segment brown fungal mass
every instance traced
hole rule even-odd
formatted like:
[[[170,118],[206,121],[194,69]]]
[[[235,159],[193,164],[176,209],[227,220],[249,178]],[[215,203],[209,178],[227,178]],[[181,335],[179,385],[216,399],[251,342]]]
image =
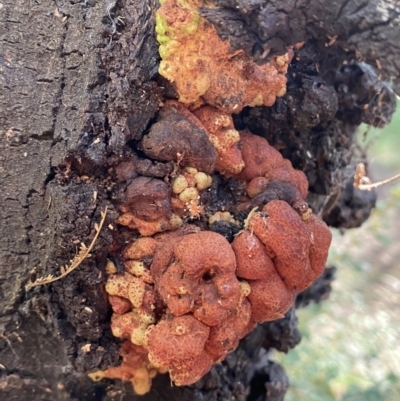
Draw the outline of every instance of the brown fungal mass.
[[[142,235],[149,236],[156,233],[178,228],[182,223],[179,217],[174,215],[172,212],[170,195],[171,191],[170,187],[163,181],[158,179],[146,177],[139,177],[132,180],[127,188],[124,201],[120,208],[123,213],[117,220],[119,224],[127,226],[133,229],[137,229]]]
[[[157,179],[146,177],[138,177],[129,184],[126,191],[126,203],[120,208],[124,212],[131,212],[138,218],[147,221],[153,221],[163,217],[171,217],[170,190],[169,186],[164,181]]]
[[[101,375],[131,380],[138,392],[147,390],[154,374],[167,371],[176,385],[192,384],[202,377],[213,364],[223,359],[256,324],[280,318],[293,304],[296,294],[307,287],[323,272],[331,239],[329,228],[309,209],[305,199],[308,184],[304,174],[298,171],[262,138],[247,132],[236,132],[229,115],[208,106],[197,109],[194,115],[177,102],[170,101],[160,114],[157,125],[143,140],[142,145],[147,155],[158,160],[174,162],[174,171],[162,179],[139,176],[127,180],[127,188],[121,201],[119,223],[137,231],[142,236],[127,244],[123,252],[125,275],[116,274],[115,270],[110,270],[106,285],[112,310],[111,329],[115,336],[125,340],[123,363],[120,368],[111,368]],[[201,193],[218,183],[228,179],[239,183],[240,192],[236,202],[217,211],[207,203],[201,204]],[[232,244],[220,234],[211,230],[216,221],[237,227]],[[214,182],[215,170],[225,175]],[[141,358],[129,354],[137,352],[139,346]],[[245,212],[249,214],[245,221],[240,216]]]
[[[179,162],[183,166],[190,166],[210,174],[213,171],[217,156],[216,150],[210,141],[207,134],[198,119],[179,103],[174,101],[167,101],[159,115],[158,121],[152,125],[148,134],[144,136],[141,142],[141,146],[144,153],[148,156],[156,160],[165,161],[172,161]]]

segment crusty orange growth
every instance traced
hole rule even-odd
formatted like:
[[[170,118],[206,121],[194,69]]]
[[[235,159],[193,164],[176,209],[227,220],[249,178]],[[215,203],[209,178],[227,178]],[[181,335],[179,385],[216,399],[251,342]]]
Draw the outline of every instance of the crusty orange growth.
[[[296,290],[301,290],[305,288],[298,288],[299,282],[303,282],[304,278],[310,274],[311,270],[309,257],[311,238],[311,232],[301,218],[286,202],[279,200],[274,200],[265,205],[261,213],[255,213],[250,221],[249,228],[261,241],[265,246],[268,253],[274,260],[275,267],[283,279],[288,288]]]
[[[160,234],[152,238],[141,238],[127,246],[124,251],[126,275],[110,274],[106,286],[114,312],[111,321],[111,328],[114,335],[141,348],[141,368],[128,362],[134,355],[128,356],[135,348],[128,348],[121,368],[112,368],[102,373],[103,377],[120,377],[126,380],[131,380],[137,392],[148,391],[152,378],[158,372],[168,372],[176,385],[187,385],[197,381],[216,363],[237,347],[239,341],[258,323],[281,318],[293,304],[296,293],[307,287],[321,272],[325,264],[331,236],[325,224],[311,213],[306,219],[283,200],[271,200],[259,211],[252,212],[248,219],[248,227],[236,236],[232,244],[219,234],[188,225],[172,232]],[[151,278],[139,273],[151,263],[148,273]]]
[[[222,112],[215,108],[207,106],[194,110],[194,114],[197,116],[204,126],[211,142],[214,146],[218,154],[218,158],[215,167],[216,170],[223,174],[228,174],[232,175],[239,174],[244,167],[244,163],[239,146],[240,137],[239,132],[235,130],[232,118],[229,114]]]
[[[113,335],[119,338],[124,339],[130,339],[132,331],[137,329],[141,327],[142,322],[138,314],[134,312],[130,311],[122,315],[114,313],[111,319],[111,328]]]
[[[301,171],[294,169],[289,161],[282,156],[276,149],[269,145],[266,139],[243,130],[240,134],[241,140],[241,148],[242,156],[246,165],[241,172],[236,178],[240,180],[244,180],[249,181],[257,177],[261,177],[266,178],[269,182],[275,180],[289,183],[295,187],[300,193],[304,200],[308,192],[308,182],[305,174]]]
[[[89,374],[89,376],[92,380],[97,381],[106,378],[116,378],[131,381],[133,387],[136,393],[140,395],[146,394],[150,390],[152,378],[159,372],[151,364],[148,359],[148,353],[143,347],[137,346],[129,342],[124,342],[121,347],[120,353],[123,359],[121,366],[108,368],[106,371],[99,371]]]
[[[210,328],[210,334],[205,346],[205,350],[212,356],[214,361],[223,360],[227,354],[236,348],[239,344],[239,340],[247,334],[252,312],[251,306],[246,297],[243,297],[237,308],[231,312],[227,319]]]
[[[252,280],[267,280],[272,274],[276,274],[274,263],[268,255],[266,248],[257,236],[249,230],[244,230],[236,236],[232,244],[232,247],[235,253],[237,261],[237,268],[236,275],[241,278]]]
[[[252,308],[252,321],[257,322],[279,319],[292,306],[295,294],[309,286],[322,272],[326,262],[329,247],[331,240],[331,234],[326,224],[312,213],[305,222],[286,202],[279,200],[272,200],[263,207],[262,211],[253,213],[249,220],[249,229],[244,231],[236,237],[232,245],[236,255],[238,267],[237,276],[248,279],[251,291],[248,297]]]
[[[296,292],[285,285],[281,277],[276,272],[266,280],[249,281],[251,288],[251,292],[249,296],[249,300],[252,308],[252,320],[257,323],[266,321],[270,321],[282,318],[293,304]]]
[[[282,318],[293,304],[296,294],[311,285],[324,269],[332,234],[323,221],[313,214],[306,201],[308,183],[304,174],[297,170],[261,137],[245,132],[236,132],[231,116],[215,107],[203,106],[191,113],[177,102],[169,102],[164,111],[168,117],[174,116],[175,125],[169,126],[168,120],[159,120],[160,126],[143,143],[143,150],[158,156],[160,160],[174,162],[174,169],[165,180],[141,177],[131,179],[120,205],[119,223],[138,231],[141,236],[128,244],[122,253],[125,272],[118,275],[116,267],[109,267],[106,288],[112,309],[111,328],[114,335],[124,341],[122,348],[123,362],[120,367],[94,373],[93,378],[109,377],[130,380],[139,395],[149,391],[152,378],[158,373],[169,372],[172,381],[177,385],[193,384],[238,346],[239,341],[259,323]],[[208,206],[201,203],[203,191],[214,191],[220,178],[212,174],[216,170],[232,180],[240,181],[236,205],[218,210],[203,210]],[[189,31],[193,28],[189,13],[194,0],[166,0],[164,4],[174,4],[177,12],[174,18],[189,25]],[[214,223],[240,225],[241,230],[230,243],[220,234],[206,229]],[[211,149],[213,153],[205,164],[196,157]],[[198,226],[187,224],[188,219],[200,219]],[[192,127],[198,128],[196,140],[190,137]],[[193,142],[197,151],[184,155]],[[242,225],[240,215],[244,212],[248,214]],[[186,37],[187,31],[182,31],[179,40]],[[203,94],[203,100],[215,89]],[[198,18],[196,27],[203,23]]]
[[[239,283],[235,275],[236,267],[235,255],[228,241],[219,234],[208,231],[203,231],[198,233],[185,236],[174,245],[173,252],[170,258],[164,260],[170,264],[164,267],[162,276],[156,281],[156,287],[163,300],[174,315],[180,315],[192,312],[197,319],[210,326],[215,325],[226,319],[232,309],[237,307],[240,296],[240,290]]]
[[[128,244],[123,253],[123,258],[130,260],[141,260],[146,257],[150,257],[154,254],[157,247],[157,241],[150,237],[142,237]]]
[[[246,188],[247,193],[250,198],[253,198],[265,191],[266,187],[267,187],[270,180],[264,176],[258,176],[254,178],[248,183],[248,184]]]
[[[183,315],[185,316],[175,317],[161,321],[150,331],[148,339],[149,355],[149,359],[157,368],[166,368],[170,371],[171,377],[178,385],[188,384],[198,380],[203,374],[209,370],[212,364],[212,359],[204,355],[204,347],[209,335],[210,330],[208,326],[202,323],[191,315]],[[200,361],[204,362],[204,358],[208,361],[201,372],[197,372],[195,364]]]
[[[332,235],[327,225],[319,218],[316,215],[312,214],[308,220],[304,221],[311,231],[310,260],[312,272],[310,279],[312,281],[316,280],[322,273],[325,267],[326,262],[329,248],[332,239]]]
[[[132,309],[132,305],[130,301],[128,299],[118,296],[113,295],[109,295],[108,299],[111,305],[113,312],[120,315],[124,314]]]
[[[238,113],[246,106],[274,105],[277,96],[283,96],[286,92],[286,79],[285,75],[292,56],[291,52],[281,56],[273,57],[270,62],[262,66],[256,65],[251,58],[242,51],[231,51],[228,41],[222,41],[218,36],[215,28],[199,15],[198,7],[202,4],[199,0],[164,0],[156,15],[156,25],[157,39],[160,44],[159,51],[162,59],[159,70],[160,74],[173,83],[179,95],[179,101],[194,108],[204,103],[229,113]]]

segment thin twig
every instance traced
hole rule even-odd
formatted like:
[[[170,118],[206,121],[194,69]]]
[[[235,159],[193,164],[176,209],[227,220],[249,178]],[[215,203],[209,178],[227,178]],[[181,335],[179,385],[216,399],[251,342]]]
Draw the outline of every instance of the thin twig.
[[[361,190],[365,190],[370,191],[374,189],[384,185],[392,182],[400,178],[400,173],[387,179],[381,181],[376,183],[372,183],[368,177],[366,176],[366,172],[365,167],[363,163],[359,163],[357,166],[355,175],[354,176],[354,186],[359,189]]]
[[[104,211],[100,212],[102,217],[100,223],[95,225],[96,233],[88,248],[83,242],[78,253],[74,258],[69,266],[68,265],[61,267],[61,275],[55,277],[51,274],[45,277],[38,278],[33,282],[26,285],[26,289],[29,289],[33,287],[50,283],[61,279],[66,276],[74,270],[81,264],[84,259],[91,256],[90,252],[96,242],[105,221],[106,216],[107,212],[107,206]]]

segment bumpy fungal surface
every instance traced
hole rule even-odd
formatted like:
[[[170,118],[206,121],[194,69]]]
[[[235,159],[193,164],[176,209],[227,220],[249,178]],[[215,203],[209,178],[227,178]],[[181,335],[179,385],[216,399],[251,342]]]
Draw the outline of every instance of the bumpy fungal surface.
[[[194,114],[197,116],[204,126],[211,142],[217,151],[218,155],[215,167],[217,171],[224,175],[233,175],[238,174],[241,172],[245,165],[239,146],[240,137],[239,133],[234,127],[232,118],[229,114],[222,112],[215,108],[205,106],[194,111]]]
[[[209,106],[202,106],[193,114],[176,101],[167,101],[157,120],[158,126],[150,130],[141,141],[142,149],[156,162],[172,163],[173,169],[163,180],[139,175],[130,178],[120,196],[120,216],[116,222],[126,227],[125,238],[132,237],[122,251],[123,273],[109,266],[106,287],[113,313],[111,320],[112,334],[124,341],[121,351],[123,361],[121,366],[92,374],[94,378],[117,377],[131,381],[137,394],[147,391],[154,375],[168,371],[175,385],[186,385],[194,383],[238,346],[240,340],[260,323],[281,318],[293,305],[296,294],[308,287],[319,277],[324,269],[331,238],[330,230],[312,211],[305,200],[308,183],[303,173],[297,170],[262,138],[247,131],[236,131],[229,115]],[[221,184],[231,188],[231,195],[224,197],[226,203],[213,203],[213,195],[222,189]],[[211,147],[214,151],[206,162],[201,158],[203,150]],[[125,161],[124,174],[129,176]],[[227,234],[226,227],[236,235]]]
[[[179,101],[194,109],[203,104],[207,104],[227,113],[238,113],[246,106],[270,106],[275,103],[276,97],[283,96],[286,92],[286,79],[285,75],[292,56],[291,51],[281,56],[273,57],[269,63],[259,66],[243,51],[231,51],[229,41],[222,41],[218,36],[215,28],[200,15],[199,8],[204,2],[198,0],[164,0],[156,15],[156,25],[157,39],[160,44],[159,52],[162,59],[160,64],[159,73],[173,83],[179,95]]]
[[[324,269],[331,238],[330,230],[310,209],[306,201],[308,182],[304,173],[298,170],[263,138],[235,128],[231,114],[240,112],[245,106],[271,105],[286,92],[286,71],[293,55],[289,52],[261,66],[256,65],[243,51],[231,52],[228,43],[219,39],[213,26],[201,17],[198,10],[202,2],[198,0],[164,0],[157,14],[157,38],[160,43],[161,62],[159,72],[175,86],[180,101],[166,100],[149,130],[137,143],[137,148],[152,162],[145,162],[137,155],[120,163],[116,170],[119,180],[127,183],[120,189],[118,225],[125,227],[122,271],[109,267],[106,289],[113,312],[111,323],[111,332],[123,341],[121,366],[94,373],[92,378],[117,377],[131,381],[136,392],[142,394],[149,390],[152,378],[159,373],[169,372],[171,380],[178,386],[194,383],[238,346],[239,341],[260,323],[280,319],[292,307],[296,294],[308,287],[319,277]]]

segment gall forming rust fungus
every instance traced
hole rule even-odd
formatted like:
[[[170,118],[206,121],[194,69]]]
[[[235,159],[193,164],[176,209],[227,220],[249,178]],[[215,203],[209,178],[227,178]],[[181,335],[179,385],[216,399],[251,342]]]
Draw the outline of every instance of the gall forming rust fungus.
[[[306,201],[308,183],[304,173],[298,170],[264,139],[247,131],[239,132],[234,127],[231,115],[246,106],[271,105],[286,92],[286,71],[292,57],[291,51],[260,67],[241,51],[231,53],[228,43],[220,40],[214,28],[198,15],[199,0],[164,0],[156,16],[156,30],[162,59],[159,72],[174,85],[179,95],[179,101],[166,101],[156,121],[139,144],[139,148],[152,160],[174,163],[175,168],[166,181],[142,176],[130,180],[117,222],[140,234],[139,238],[129,243],[122,253],[125,265],[125,274],[118,274],[110,261],[107,267],[108,276],[106,287],[112,309],[111,328],[114,336],[124,340],[120,350],[123,361],[121,366],[90,374],[91,379],[118,378],[131,382],[137,395],[149,392],[154,375],[168,372],[175,385],[191,385],[209,371],[212,365],[224,359],[258,323],[281,318],[293,304],[296,294],[311,285],[324,269],[331,238],[330,230],[308,207]],[[201,203],[202,195],[211,189],[218,173],[220,179],[235,179],[242,191],[238,202],[227,210],[210,211]],[[216,222],[236,227],[236,235],[231,243],[222,235],[210,229]],[[244,221],[238,217],[244,213],[248,216]]]

